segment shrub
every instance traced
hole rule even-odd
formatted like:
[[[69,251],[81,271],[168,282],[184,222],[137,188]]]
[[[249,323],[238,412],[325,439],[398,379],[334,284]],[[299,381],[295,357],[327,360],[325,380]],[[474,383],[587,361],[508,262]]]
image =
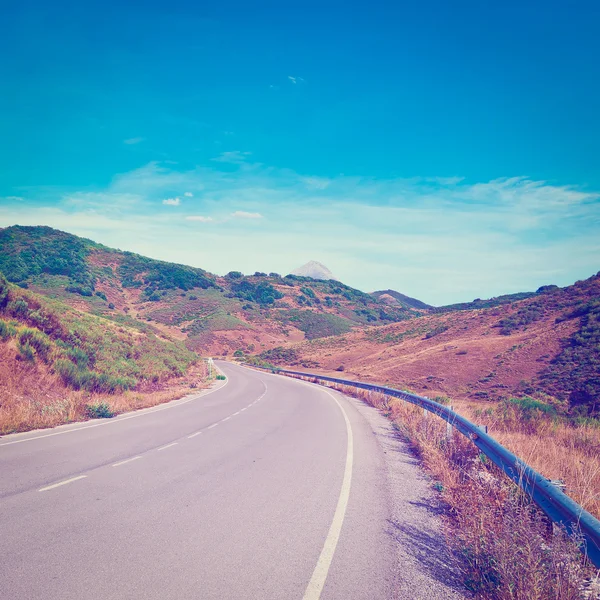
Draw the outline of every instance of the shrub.
[[[443,333],[448,330],[448,326],[444,325],[440,325],[427,332],[425,336],[425,339],[429,339],[433,337]]]
[[[39,330],[28,328],[23,328],[18,335],[18,341],[22,344],[29,344],[44,361],[48,362],[50,352],[52,347],[52,343],[49,337]]]
[[[21,298],[17,298],[16,300],[11,300],[7,305],[7,312],[12,316],[23,319],[27,318],[30,312],[28,304],[25,300]]]
[[[0,320],[0,338],[3,342],[15,336],[17,331],[15,327],[11,324],[3,320]]]
[[[65,287],[65,291],[87,297],[91,297],[93,295],[93,291],[90,287],[86,287],[81,285],[70,285]]]
[[[105,301],[107,301],[107,297],[105,293],[101,291],[96,291],[95,294],[98,298],[99,297]]]
[[[216,377],[217,380],[226,380],[226,377],[224,375],[218,374]]]
[[[239,349],[237,349],[233,354],[233,356],[237,358],[245,356],[243,350]]]
[[[30,344],[26,343],[22,344],[21,342],[17,342],[17,349],[19,353],[19,357],[24,360],[32,362],[35,360],[35,352],[33,348]]]
[[[299,358],[297,351],[292,348],[286,348],[279,346],[263,352],[258,356],[262,359],[271,363],[277,364],[278,363],[293,364],[297,362]]]
[[[87,415],[91,418],[112,418],[115,414],[111,409],[107,402],[101,402],[100,403],[90,404],[86,404],[86,411]]]
[[[112,302],[108,304],[108,308],[111,310],[115,309],[115,306]]]
[[[241,272],[237,271],[231,271],[224,276],[230,279],[240,279],[244,276],[243,275]]]

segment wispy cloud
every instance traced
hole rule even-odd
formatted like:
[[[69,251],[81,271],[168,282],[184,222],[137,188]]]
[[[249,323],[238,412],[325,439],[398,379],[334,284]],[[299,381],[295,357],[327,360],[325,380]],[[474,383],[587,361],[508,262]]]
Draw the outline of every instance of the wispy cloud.
[[[213,161],[218,162],[228,163],[235,164],[240,164],[246,162],[251,154],[251,152],[246,151],[244,152],[235,150],[237,151],[229,151],[221,153],[219,156],[212,159]]]
[[[184,193],[185,198],[186,197],[191,197],[189,198],[193,197],[193,193],[188,191]]]
[[[211,217],[198,215],[190,215],[185,217],[185,220],[189,221],[202,222],[206,223],[207,222],[212,222],[213,220]]]
[[[234,212],[230,215],[235,218],[254,219],[258,219],[263,218],[263,215],[257,212],[237,211]]]
[[[104,190],[67,192],[28,189],[25,201],[0,198],[0,225],[45,223],[111,245],[168,260],[193,264],[219,273],[231,270],[288,272],[311,257],[322,261],[345,282],[365,290],[393,288],[436,304],[533,289],[550,282],[564,285],[597,272],[600,267],[600,193],[519,176],[472,183],[458,177],[444,178],[379,179],[341,176],[322,178],[253,163],[246,153],[241,161],[218,161],[186,170],[167,163],[154,163],[118,176]],[[179,210],[157,212],[155,207],[165,199],[190,198],[183,192],[174,197],[174,190],[203,190],[193,197],[192,215],[181,215]],[[210,227],[192,227],[193,223],[211,223]]]
[[[305,83],[305,79],[301,78],[303,77],[292,76],[288,75],[288,79],[291,83],[295,85],[303,83]]]
[[[141,137],[132,137],[134,138],[130,138],[123,140],[123,143],[127,145],[135,145],[145,141],[145,138]]]
[[[179,206],[180,204],[180,198],[178,197],[174,197],[176,198],[171,198],[163,199],[162,204],[164,205],[175,206]]]

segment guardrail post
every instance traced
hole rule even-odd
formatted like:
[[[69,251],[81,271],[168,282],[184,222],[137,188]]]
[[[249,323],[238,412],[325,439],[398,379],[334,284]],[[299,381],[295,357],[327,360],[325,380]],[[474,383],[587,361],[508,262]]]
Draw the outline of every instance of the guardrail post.
[[[453,427],[451,423],[452,422],[447,421],[446,424],[446,437],[448,441],[451,441],[453,437]],[[449,410],[453,411],[453,407],[449,406]]]
[[[542,511],[543,517],[544,522],[545,520],[546,526],[547,538],[550,539],[558,533],[558,527],[554,521],[544,513]],[[552,485],[564,493],[566,493],[566,483],[562,480],[548,480]]]

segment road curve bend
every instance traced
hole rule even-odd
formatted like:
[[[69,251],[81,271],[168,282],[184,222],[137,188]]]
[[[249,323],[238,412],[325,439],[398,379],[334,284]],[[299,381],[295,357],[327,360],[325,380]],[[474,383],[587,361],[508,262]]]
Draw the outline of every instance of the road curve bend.
[[[314,385],[221,362],[217,363],[228,380],[212,390],[165,405],[116,417],[0,438],[0,597],[10,600],[110,600],[115,599],[198,600],[334,600],[441,599],[462,597],[442,541],[437,518],[431,509],[427,484],[414,461],[381,415],[356,401]]]

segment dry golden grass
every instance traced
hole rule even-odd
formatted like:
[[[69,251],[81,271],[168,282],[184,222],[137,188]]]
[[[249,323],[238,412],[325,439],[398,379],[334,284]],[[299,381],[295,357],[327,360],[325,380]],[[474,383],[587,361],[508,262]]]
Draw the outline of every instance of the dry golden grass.
[[[381,410],[390,417],[400,434],[407,439],[429,474],[447,507],[445,522],[448,544],[458,556],[464,584],[478,598],[488,600],[575,600],[581,598],[594,573],[579,551],[577,541],[558,529],[553,534],[546,518],[525,495],[488,460],[483,457],[472,442],[457,432],[449,440],[445,422],[430,414],[424,415],[422,409],[401,400],[347,386],[330,385],[342,392],[362,399]],[[576,447],[576,439],[583,439],[584,456],[588,456],[591,447],[584,435],[577,437],[564,426],[558,426],[553,433],[542,426],[539,433],[547,436],[554,435],[566,445]],[[548,439],[530,437],[531,447],[521,441],[520,450],[545,461],[552,455],[560,473],[565,472],[558,455],[538,451],[537,447],[546,443]],[[505,431],[505,442],[516,442],[523,434]],[[535,460],[527,460],[535,467]]]
[[[502,444],[536,470],[549,479],[565,481],[566,493],[597,518],[600,518],[600,428],[589,424],[572,425],[561,419],[541,416],[534,421],[524,421],[510,415],[505,419],[502,415],[502,411],[481,410],[480,405],[464,402],[456,402],[455,410],[477,424],[488,426],[489,433]]]
[[[176,399],[206,386],[206,365],[201,361],[190,369],[185,377],[175,379],[142,391],[129,391],[119,394],[99,394],[81,390],[77,391],[65,387],[57,376],[50,371],[47,366],[39,362],[32,363],[15,359],[16,353],[10,344],[0,344],[0,435],[34,429],[52,427],[67,423],[89,419],[89,406],[103,403],[107,405],[111,413],[115,414],[153,406]]]

